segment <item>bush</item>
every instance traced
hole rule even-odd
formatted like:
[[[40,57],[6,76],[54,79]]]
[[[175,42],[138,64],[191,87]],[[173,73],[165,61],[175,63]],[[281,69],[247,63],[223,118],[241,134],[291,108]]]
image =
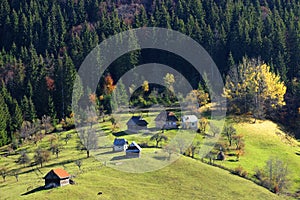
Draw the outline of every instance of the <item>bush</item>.
[[[288,182],[289,182],[287,178],[288,173],[287,166],[284,162],[278,159],[269,159],[266,163],[265,167],[261,169],[256,169],[256,173],[255,175],[256,177],[259,181],[261,185],[265,187],[271,191],[275,193],[279,193],[281,192],[288,187]]]
[[[232,173],[237,175],[241,177],[247,177],[248,176],[248,172],[245,170],[244,169],[242,166],[237,166],[239,167],[236,167]]]
[[[66,120],[62,120],[61,122],[63,130],[66,130],[67,131],[75,128],[75,123],[74,118],[68,118],[67,116]]]

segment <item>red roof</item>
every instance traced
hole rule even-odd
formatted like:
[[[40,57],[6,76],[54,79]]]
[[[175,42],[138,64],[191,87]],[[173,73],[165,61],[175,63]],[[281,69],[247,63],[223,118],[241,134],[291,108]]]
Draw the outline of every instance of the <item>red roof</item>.
[[[59,168],[51,170],[59,177],[62,178],[70,177],[70,174],[67,174],[69,173],[64,170]]]

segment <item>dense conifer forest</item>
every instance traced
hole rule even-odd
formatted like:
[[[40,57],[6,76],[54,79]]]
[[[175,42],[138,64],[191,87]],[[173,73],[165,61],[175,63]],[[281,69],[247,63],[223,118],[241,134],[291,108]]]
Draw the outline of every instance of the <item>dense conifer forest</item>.
[[[112,35],[129,29],[147,26],[152,27],[162,27],[172,29],[188,35],[201,44],[209,53],[217,65],[225,80],[228,73],[233,66],[242,62],[245,57],[256,59],[268,64],[270,70],[277,75],[287,88],[284,98],[285,104],[271,113],[266,113],[265,117],[270,118],[283,124],[291,133],[299,137],[300,113],[299,115],[300,100],[300,2],[295,0],[230,0],[226,1],[214,0],[123,0],[119,1],[85,0],[1,0],[0,7],[0,146],[10,143],[22,134],[21,128],[24,121],[33,123],[44,116],[50,116],[52,123],[56,123],[71,115],[72,88],[76,72],[84,59],[93,48],[102,41]],[[107,75],[100,84],[113,85],[121,75],[133,66],[149,62],[156,58],[166,64],[179,68],[196,89],[200,81],[193,77],[192,69],[187,67],[183,68],[184,61],[176,61],[169,55],[153,52],[138,51],[133,53],[113,63]],[[101,85],[97,91],[97,95],[103,98],[103,110],[107,103],[106,98],[110,93],[105,91]]]

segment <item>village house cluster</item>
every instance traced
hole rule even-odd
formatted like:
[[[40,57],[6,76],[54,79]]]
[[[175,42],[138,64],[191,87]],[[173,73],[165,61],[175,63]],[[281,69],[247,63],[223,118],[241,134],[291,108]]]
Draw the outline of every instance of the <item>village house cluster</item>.
[[[157,116],[154,121],[155,121],[155,125],[157,129],[161,130],[162,129],[167,130],[174,129],[178,129],[180,125],[182,129],[190,129],[197,130],[198,126],[198,120],[197,116],[193,115],[184,115],[181,117],[181,121],[178,119],[174,112],[168,111],[161,111]],[[132,116],[127,123],[127,130],[131,132],[137,132],[143,130],[147,130],[148,122],[141,116]]]
[[[180,123],[182,129],[188,129],[197,130],[198,126],[198,118],[194,115],[186,115],[182,116],[181,121],[181,122],[179,120],[176,116],[174,112],[168,111],[161,111],[155,119],[155,123],[156,129],[161,130],[179,129]],[[113,151],[116,152],[124,151],[126,153],[126,157],[129,158],[140,158],[142,149],[137,143],[133,141],[129,146],[129,144],[127,140],[123,138],[115,138],[114,142],[113,143]],[[132,116],[127,123],[127,130],[130,132],[138,132],[142,130],[147,130],[148,128],[148,122],[140,116]]]

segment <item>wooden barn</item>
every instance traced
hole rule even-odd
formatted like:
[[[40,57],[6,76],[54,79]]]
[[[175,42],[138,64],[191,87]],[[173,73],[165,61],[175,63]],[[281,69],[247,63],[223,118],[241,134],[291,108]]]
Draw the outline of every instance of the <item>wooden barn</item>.
[[[141,116],[132,116],[128,122],[127,123],[127,129],[132,132],[138,132],[138,131],[147,129],[148,122],[144,120]]]
[[[178,119],[173,112],[167,111],[162,111],[155,119],[156,128],[161,129],[177,129],[179,125],[179,121]]]
[[[141,156],[141,152],[142,148],[136,143],[133,141],[126,150],[126,157],[131,158],[140,158]]]
[[[62,169],[52,169],[51,171],[46,174],[44,178],[45,180],[45,188],[51,188],[55,187],[68,185],[70,180],[70,174],[64,170]]]
[[[125,151],[128,147],[128,141],[126,139],[122,138],[115,138],[113,145],[113,151]]]

